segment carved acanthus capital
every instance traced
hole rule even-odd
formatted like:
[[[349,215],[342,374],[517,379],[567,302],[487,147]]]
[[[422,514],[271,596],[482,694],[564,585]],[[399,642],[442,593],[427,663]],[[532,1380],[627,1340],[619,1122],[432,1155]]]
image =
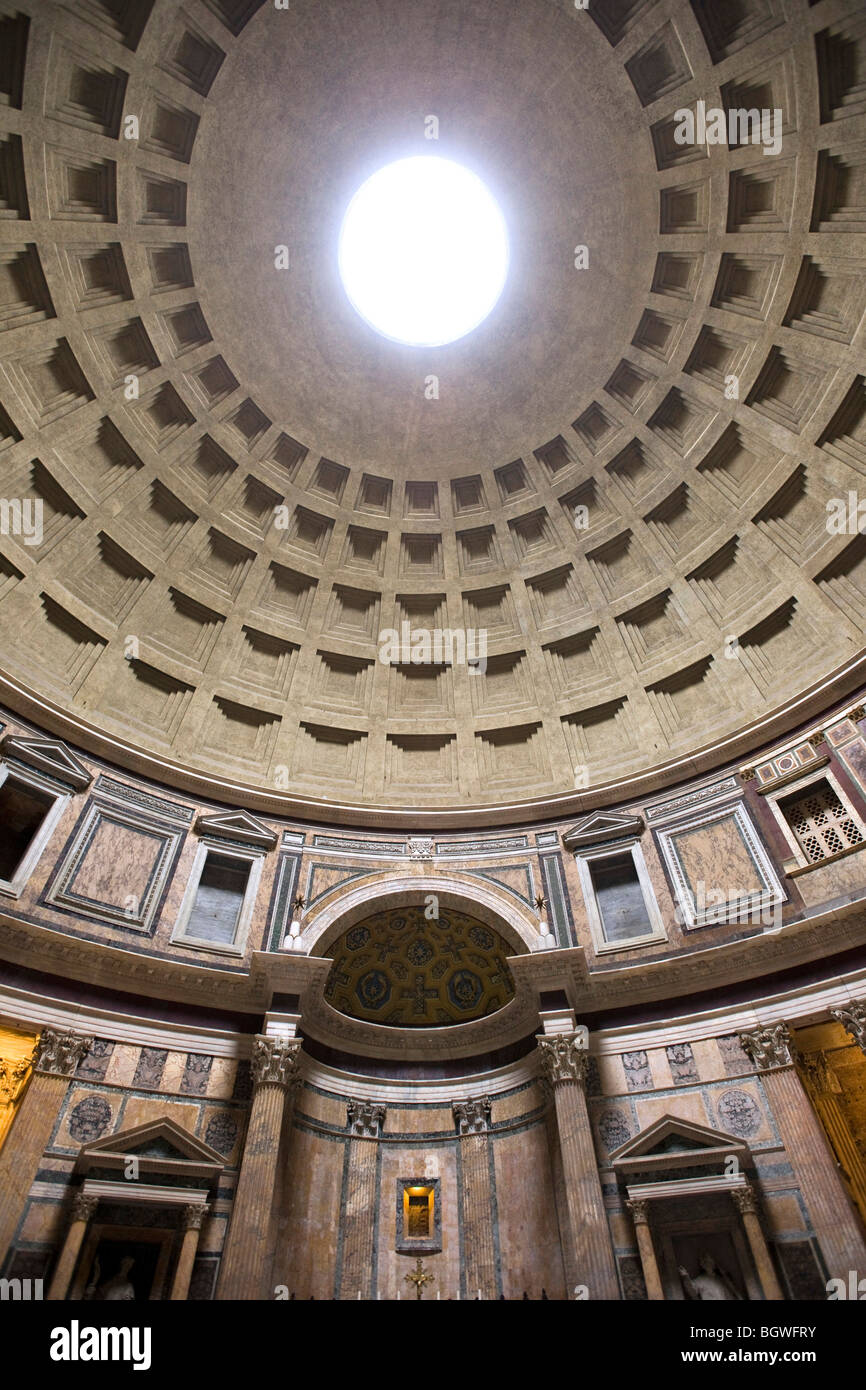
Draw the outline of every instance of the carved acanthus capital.
[[[733,1188],[731,1194],[734,1202],[741,1215],[752,1213],[757,1213],[757,1195],[749,1183]]]
[[[252,1080],[255,1086],[267,1084],[276,1084],[287,1088],[291,1086],[297,1074],[302,1040],[297,1038],[270,1037],[256,1034],[251,1065]]]
[[[452,1110],[459,1135],[465,1135],[483,1133],[489,1131],[492,1102],[488,1096],[481,1098],[452,1103]]]
[[[75,1072],[78,1065],[90,1050],[93,1039],[72,1033],[64,1034],[46,1028],[42,1033],[35,1047],[33,1057],[33,1068],[36,1073],[58,1076],[71,1077]]]
[[[853,1038],[862,1051],[866,1054],[866,1001],[853,1001],[847,1006],[829,1011],[838,1020]]]
[[[348,1123],[350,1132],[354,1137],[378,1138],[386,1115],[386,1107],[368,1102],[349,1101],[347,1105]]]
[[[435,846],[433,838],[420,836],[410,836],[408,842],[409,856],[410,860],[433,860]]]
[[[21,1092],[26,1081],[32,1061],[29,1057],[12,1059],[0,1057],[0,1104],[14,1104]]]
[[[539,1037],[538,1042],[542,1069],[553,1086],[567,1082],[575,1082],[585,1087],[589,1056],[586,1045],[587,1037],[585,1030],[580,1030],[575,1032]]]
[[[739,1035],[740,1044],[758,1071],[764,1071],[793,1065],[795,1051],[788,1027],[784,1022],[770,1026],[760,1027],[749,1032],[744,1032]]]
[[[91,1220],[98,1206],[99,1200],[97,1196],[79,1190],[74,1196],[72,1203],[72,1218],[74,1222],[80,1221],[86,1223]]]
[[[181,1213],[180,1227],[185,1231],[192,1230],[200,1230],[206,1215],[209,1211],[209,1205],[205,1203],[196,1203],[183,1206]]]
[[[649,1214],[650,1202],[646,1199],[631,1199],[625,1203],[631,1213],[635,1225],[649,1225]]]

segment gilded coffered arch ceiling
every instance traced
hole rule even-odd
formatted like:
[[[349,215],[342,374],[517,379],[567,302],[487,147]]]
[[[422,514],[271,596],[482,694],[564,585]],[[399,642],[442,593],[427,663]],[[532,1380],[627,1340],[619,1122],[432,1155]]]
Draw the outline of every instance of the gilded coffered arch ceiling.
[[[334,962],[325,987],[324,998],[337,1011],[355,1019],[403,1028],[430,1028],[470,1022],[500,1010],[515,997],[514,983],[507,962],[509,947],[497,931],[456,909],[443,910],[434,917],[426,915],[424,907],[407,906],[377,912],[347,929],[328,951]]]
[[[420,0],[296,3],[287,11],[240,0],[86,0],[74,5],[0,0],[0,473],[3,498],[43,503],[43,535],[0,534],[0,666],[52,723],[72,717],[82,743],[92,730],[172,765],[269,793],[378,808],[510,803],[612,786],[672,761],[697,766],[713,745],[759,724],[860,657],[866,613],[866,539],[827,529],[827,501],[856,492],[866,467],[863,331],[866,202],[865,28],[860,5],[828,0],[814,6],[771,0],[594,0],[587,12],[541,0]],[[426,151],[424,116],[439,116],[439,152],[475,167],[498,197],[509,223],[514,261],[503,298],[481,328],[447,349],[404,348],[377,337],[353,312],[336,278],[336,236],[344,207],[365,176],[392,157]],[[782,147],[676,144],[673,112],[696,104],[781,111]],[[403,627],[487,632],[487,669],[379,660],[381,632]],[[588,247],[589,268],[575,269],[575,246]],[[278,245],[289,249],[289,269],[274,268]]]

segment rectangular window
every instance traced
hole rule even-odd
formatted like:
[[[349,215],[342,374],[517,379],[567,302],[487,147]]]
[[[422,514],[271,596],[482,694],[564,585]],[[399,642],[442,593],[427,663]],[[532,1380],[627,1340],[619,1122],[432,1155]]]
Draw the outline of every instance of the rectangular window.
[[[603,954],[666,939],[664,923],[659,910],[640,844],[637,840],[619,841],[608,848],[602,847],[576,853],[575,860],[586,908],[587,922],[595,951]]]
[[[0,786],[0,879],[10,882],[14,879],[53,806],[58,799],[47,791],[25,783],[12,776],[7,776]]]
[[[806,788],[778,800],[779,807],[808,863],[816,863],[833,857],[856,845],[864,843],[864,836],[857,822],[834,788],[825,778],[811,784]]]
[[[653,929],[645,903],[641,882],[631,852],[589,862],[590,873],[605,941],[612,943],[648,936]]]
[[[197,939],[227,944],[234,943],[243,908],[251,871],[250,863],[209,850],[203,867],[184,934]]]

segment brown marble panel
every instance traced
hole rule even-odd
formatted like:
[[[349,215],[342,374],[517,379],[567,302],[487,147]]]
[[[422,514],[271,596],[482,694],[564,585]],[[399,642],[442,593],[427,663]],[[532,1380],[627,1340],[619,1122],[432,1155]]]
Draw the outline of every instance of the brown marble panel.
[[[546,1133],[543,1124],[537,1124],[519,1134],[494,1137],[493,1143],[503,1287],[506,1299],[520,1299],[525,1290],[532,1299],[539,1299],[543,1288],[552,1300],[565,1297],[564,1273]]]
[[[684,831],[672,837],[684,874],[693,892],[697,892],[697,884],[703,883],[705,891],[711,889],[731,894],[760,891],[763,886],[734,817],[730,816],[711,824]]]

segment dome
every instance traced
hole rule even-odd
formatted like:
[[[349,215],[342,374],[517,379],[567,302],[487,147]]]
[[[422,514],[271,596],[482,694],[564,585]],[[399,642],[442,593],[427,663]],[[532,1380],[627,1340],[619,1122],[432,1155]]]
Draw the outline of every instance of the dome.
[[[364,808],[396,820],[409,805],[448,815],[483,806],[501,820],[525,807],[567,810],[713,766],[806,717],[830,689],[846,694],[862,652],[863,553],[855,526],[829,524],[863,472],[862,308],[856,163],[828,140],[852,102],[832,63],[842,37],[821,38],[808,79],[790,53],[812,20],[763,5],[757,29],[697,2],[654,29],[637,3],[579,7],[529,0],[504,12],[496,0],[386,0],[357,6],[350,26],[338,0],[318,4],[315,25],[266,7],[211,4],[217,30],[180,11],[138,43],[147,7],[94,4],[72,30],[57,29],[41,90],[21,87],[32,134],[3,137],[6,300],[2,455],[7,494],[40,508],[40,531],[3,534],[2,659],[10,699],[77,743],[184,786],[218,769],[233,797],[274,809],[318,808],[341,820]],[[385,164],[428,157],[455,162],[484,183],[506,223],[511,259],[502,295],[478,326],[442,347],[407,345],[382,336],[356,311],[339,278],[339,229],[358,188]]]

